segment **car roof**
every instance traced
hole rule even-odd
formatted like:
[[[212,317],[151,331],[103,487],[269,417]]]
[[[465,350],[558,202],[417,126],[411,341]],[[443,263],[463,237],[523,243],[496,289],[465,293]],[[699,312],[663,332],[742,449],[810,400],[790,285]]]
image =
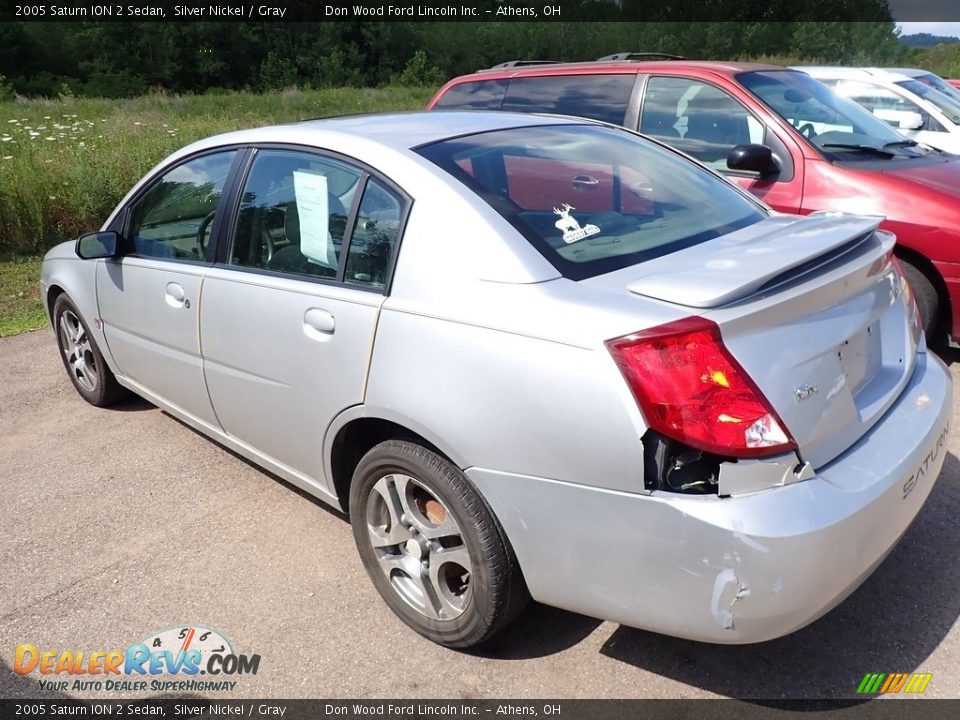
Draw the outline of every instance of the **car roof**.
[[[305,120],[294,123],[241,130],[209,137],[185,148],[183,152],[194,152],[215,146],[258,143],[287,143],[326,146],[340,138],[360,140],[394,150],[405,151],[434,142],[460,136],[516,127],[570,124],[599,124],[592,120],[539,114],[486,111],[413,111],[409,112],[379,113]]]
[[[839,79],[870,79],[888,82],[902,82],[911,78],[896,71],[872,67],[819,66],[792,66],[793,69],[803,71],[815,78],[820,77]]]
[[[617,61],[596,61],[561,63],[549,63],[487,69],[458,77],[454,81],[483,79],[483,80],[550,75],[581,74],[600,74],[614,72],[656,72],[709,70],[719,74],[732,75],[743,72],[766,70],[785,70],[782,66],[759,63],[723,61],[667,60],[646,60],[642,61],[621,60]]]
[[[935,74],[930,71],[917,68],[883,68],[884,71],[900,74],[909,77],[917,77],[925,75],[931,75]]]

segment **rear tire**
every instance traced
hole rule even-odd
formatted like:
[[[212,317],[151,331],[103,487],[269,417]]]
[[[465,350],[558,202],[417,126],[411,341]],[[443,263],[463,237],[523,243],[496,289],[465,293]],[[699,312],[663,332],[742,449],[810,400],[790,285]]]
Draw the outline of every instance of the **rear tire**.
[[[515,618],[530,598],[512,549],[502,530],[486,504],[459,469],[444,458],[412,442],[392,440],[377,445],[362,458],[354,472],[350,495],[351,524],[360,556],[374,586],[394,613],[415,631],[438,644],[453,648],[469,648],[488,640]]]
[[[904,274],[914,294],[916,300],[924,330],[928,341],[933,342],[937,339],[937,335],[941,325],[939,314],[940,299],[936,288],[927,276],[915,266],[902,258],[900,262]]]
[[[120,386],[104,359],[88,327],[73,303],[66,295],[61,294],[54,303],[53,312],[53,323],[58,342],[58,347],[63,364],[72,383],[81,397],[94,406],[103,407],[113,404],[127,395],[126,389]]]

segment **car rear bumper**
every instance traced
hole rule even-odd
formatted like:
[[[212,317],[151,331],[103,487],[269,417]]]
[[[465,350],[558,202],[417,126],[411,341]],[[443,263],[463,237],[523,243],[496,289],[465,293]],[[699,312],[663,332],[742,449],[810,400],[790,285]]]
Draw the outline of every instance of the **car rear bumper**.
[[[951,378],[937,357],[920,353],[912,380],[881,421],[839,458],[821,468],[812,480],[735,497],[632,494],[476,468],[466,471],[498,517],[513,546],[533,597],[540,602],[639,628],[707,642],[748,643],[772,639],[797,630],[826,613],[859,586],[890,552],[922,507],[943,464],[951,409]]]

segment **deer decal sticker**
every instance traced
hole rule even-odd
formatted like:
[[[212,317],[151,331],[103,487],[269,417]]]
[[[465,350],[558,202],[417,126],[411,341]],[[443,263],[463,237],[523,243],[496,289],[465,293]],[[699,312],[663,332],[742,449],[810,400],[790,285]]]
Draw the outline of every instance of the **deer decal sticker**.
[[[581,227],[580,223],[573,217],[570,214],[574,207],[564,202],[561,208],[553,207],[553,211],[561,218],[554,224],[562,233],[562,238],[565,243],[570,244],[599,233],[601,228],[591,224]]]

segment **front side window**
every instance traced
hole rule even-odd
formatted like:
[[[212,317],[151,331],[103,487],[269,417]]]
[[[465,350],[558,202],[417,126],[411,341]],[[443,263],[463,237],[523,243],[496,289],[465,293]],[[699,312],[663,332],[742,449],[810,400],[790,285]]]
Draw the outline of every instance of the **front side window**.
[[[764,143],[764,126],[739,102],[718,88],[696,80],[677,77],[651,77],[647,85],[642,107],[640,131],[680,150],[717,169],[726,169],[726,160],[734,146],[751,143]]]
[[[550,113],[584,117],[620,125],[624,123],[627,109],[636,79],[635,73],[627,74],[557,76],[515,78],[511,80],[502,104],[502,110],[531,113]]]
[[[199,261],[204,258],[212,229],[212,224],[226,179],[237,152],[232,150],[204,156],[182,163],[164,175],[130,206],[125,234],[129,253],[139,256]]]
[[[229,264],[298,275],[336,279],[349,211],[364,174],[359,170],[335,160],[295,151],[265,150],[258,152],[245,183],[229,255]]]
[[[471,188],[518,230],[545,257],[568,278],[578,280],[626,267],[716,238],[762,220],[767,214],[756,202],[700,166],[628,132],[592,125],[556,125],[505,129],[442,141],[418,149],[421,154]]]

